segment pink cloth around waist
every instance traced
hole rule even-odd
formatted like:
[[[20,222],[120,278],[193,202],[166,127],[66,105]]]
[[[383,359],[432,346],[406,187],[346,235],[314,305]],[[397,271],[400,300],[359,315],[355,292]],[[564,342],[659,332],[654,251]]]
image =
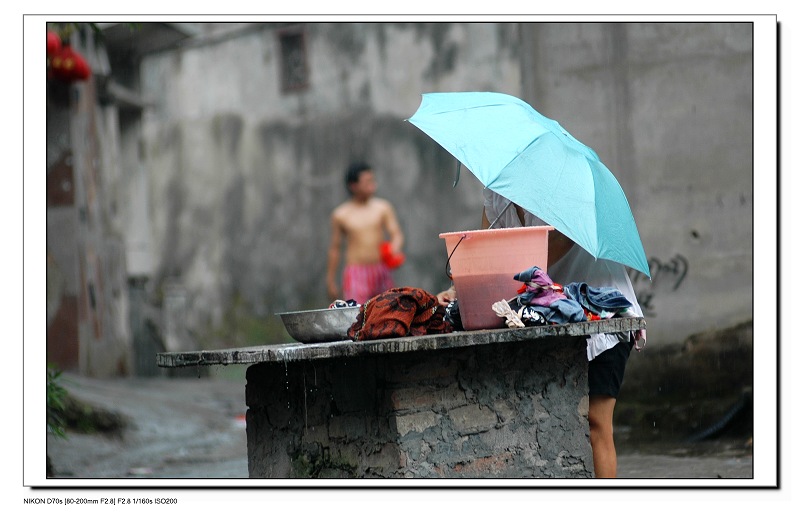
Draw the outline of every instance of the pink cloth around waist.
[[[363,304],[368,300],[394,287],[393,280],[391,276],[390,269],[383,263],[370,264],[346,265],[343,271],[343,295],[345,300],[354,299],[358,304]]]

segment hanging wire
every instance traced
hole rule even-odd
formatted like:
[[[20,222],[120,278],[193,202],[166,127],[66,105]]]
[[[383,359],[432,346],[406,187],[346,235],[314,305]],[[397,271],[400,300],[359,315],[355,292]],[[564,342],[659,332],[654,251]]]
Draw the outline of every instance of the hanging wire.
[[[447,259],[445,272],[448,278],[452,280],[452,276],[449,264],[452,256],[462,241],[466,238],[466,234],[463,234],[458,242],[451,252]]]

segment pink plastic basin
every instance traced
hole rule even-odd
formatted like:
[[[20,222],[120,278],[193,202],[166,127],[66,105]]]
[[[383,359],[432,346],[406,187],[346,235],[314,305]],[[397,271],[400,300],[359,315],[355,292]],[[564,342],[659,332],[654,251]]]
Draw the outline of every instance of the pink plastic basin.
[[[517,290],[523,284],[513,279],[514,275],[535,265],[547,272],[548,232],[554,229],[551,225],[529,227],[464,231],[444,233],[438,235],[445,240],[451,273],[458,298],[458,305],[464,329],[469,330],[501,328],[505,326],[504,320],[495,314],[491,307],[496,302],[502,299],[509,300],[517,295]]]

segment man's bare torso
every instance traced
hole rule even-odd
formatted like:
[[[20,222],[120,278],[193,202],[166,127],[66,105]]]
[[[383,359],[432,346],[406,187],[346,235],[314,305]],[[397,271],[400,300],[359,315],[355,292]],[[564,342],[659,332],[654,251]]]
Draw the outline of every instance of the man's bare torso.
[[[380,244],[385,238],[384,231],[388,205],[387,201],[379,198],[372,198],[363,203],[351,200],[344,203],[335,210],[333,216],[341,228],[347,243],[346,247],[345,264],[351,265],[358,264],[370,264],[380,262]]]

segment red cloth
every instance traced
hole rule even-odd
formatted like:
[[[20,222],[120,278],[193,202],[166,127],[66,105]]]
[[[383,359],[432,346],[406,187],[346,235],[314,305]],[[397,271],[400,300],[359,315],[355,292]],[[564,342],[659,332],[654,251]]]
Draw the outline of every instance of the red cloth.
[[[410,287],[402,287],[389,290],[372,298],[362,305],[355,321],[348,331],[348,337],[355,341],[382,339],[420,335],[449,333],[453,331],[452,325],[444,320],[444,307],[440,306],[435,296],[423,290]]]
[[[380,246],[380,252],[382,261],[391,269],[397,268],[404,263],[405,257],[403,253],[399,253],[393,254],[391,248],[391,244],[388,242],[383,242]]]

